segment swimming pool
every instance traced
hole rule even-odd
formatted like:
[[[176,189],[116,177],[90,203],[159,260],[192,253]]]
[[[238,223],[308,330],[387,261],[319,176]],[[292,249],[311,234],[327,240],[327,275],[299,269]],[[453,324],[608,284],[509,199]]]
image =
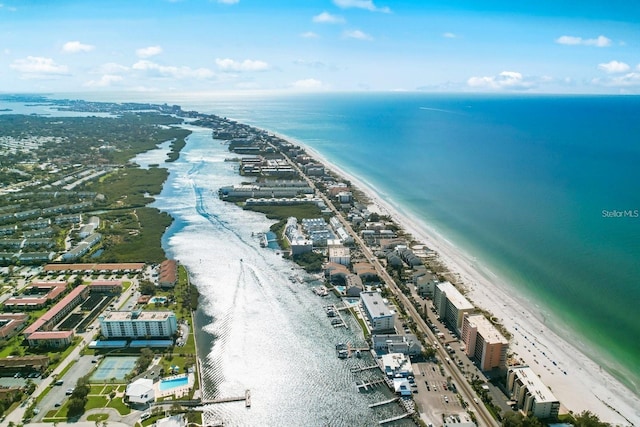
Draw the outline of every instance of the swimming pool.
[[[149,303],[161,303],[163,304],[167,302],[167,298],[165,297],[152,297],[149,301]]]
[[[188,385],[188,376],[179,377],[168,379],[164,379],[159,382],[159,390],[162,391],[170,390],[170,389]]]

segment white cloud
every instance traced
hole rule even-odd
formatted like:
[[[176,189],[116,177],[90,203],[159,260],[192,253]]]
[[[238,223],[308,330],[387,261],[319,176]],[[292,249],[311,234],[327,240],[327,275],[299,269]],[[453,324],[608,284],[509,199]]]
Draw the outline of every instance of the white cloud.
[[[242,62],[227,58],[224,59],[216,58],[215,62],[221,70],[226,71],[264,71],[269,69],[269,64],[263,61],[257,60],[246,59]]]
[[[302,37],[305,38],[319,38],[319,36],[317,33],[310,31],[306,32],[303,33],[299,35]]]
[[[67,75],[69,71],[67,66],[56,64],[52,58],[38,57],[28,56],[27,58],[14,60],[12,64],[10,64],[10,68],[23,73],[23,78],[47,78],[53,76]]]
[[[130,68],[126,66],[120,64],[114,63],[106,63],[102,65],[97,69],[96,73],[99,74],[116,74],[123,73],[129,71]]]
[[[602,79],[599,78],[591,80],[593,84],[601,86],[623,88],[629,88],[634,87],[640,89],[640,72],[631,72],[626,74],[618,76]]]
[[[598,65],[598,69],[602,70],[608,73],[623,73],[628,71],[632,68],[629,65],[623,62],[613,60],[607,63],[602,63]]]
[[[601,35],[596,38],[590,39],[584,39],[581,37],[572,36],[568,36],[564,35],[556,39],[555,42],[559,44],[568,45],[582,45],[586,46],[607,47],[611,45],[612,40],[602,35]]]
[[[442,37],[447,38],[453,39],[459,37],[455,34],[450,32],[446,32],[442,34]]]
[[[143,71],[147,73],[152,77],[167,77],[179,79],[189,78],[202,79],[208,79],[215,76],[214,72],[206,68],[193,69],[185,66],[180,67],[172,66],[165,66],[146,60],[140,60],[132,66],[133,69],[139,71]]]
[[[106,87],[111,86],[112,83],[123,81],[123,77],[119,75],[105,74],[98,80],[92,80],[87,82],[82,86],[89,87]]]
[[[324,84],[319,80],[313,78],[304,79],[293,82],[291,86],[296,89],[307,90],[311,90],[320,89],[324,88]]]
[[[148,46],[150,47],[141,48],[136,50],[136,53],[138,57],[143,58],[148,58],[159,54],[163,51],[161,47],[159,46]]]
[[[337,15],[333,15],[325,11],[317,15],[312,18],[312,21],[318,23],[322,23],[335,24],[344,23],[345,21],[343,17]]]
[[[365,9],[370,11],[377,12],[389,13],[392,11],[387,7],[379,7],[375,6],[372,0],[333,0],[334,4],[339,7],[344,9],[349,8],[356,8]]]
[[[348,31],[344,31],[343,36],[347,38],[351,38],[361,40],[373,40],[373,38],[369,35],[365,33],[360,30],[352,30]]]
[[[63,44],[62,51],[66,53],[72,53],[89,52],[95,49],[95,46],[87,44],[84,44],[78,41],[70,41]]]
[[[490,76],[472,77],[467,80],[467,86],[478,89],[487,89],[500,90],[504,89],[509,90],[525,90],[535,86],[535,81],[532,79],[526,79],[520,72],[504,71],[496,76]]]
[[[235,4],[239,3],[239,0],[218,0],[218,3],[227,4]]]
[[[12,12],[16,12],[17,10],[18,9],[14,7],[10,7],[0,3],[0,9],[3,9]]]

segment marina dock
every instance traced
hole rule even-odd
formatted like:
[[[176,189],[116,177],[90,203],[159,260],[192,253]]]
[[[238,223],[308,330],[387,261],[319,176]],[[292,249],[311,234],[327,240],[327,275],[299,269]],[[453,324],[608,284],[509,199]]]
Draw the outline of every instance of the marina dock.
[[[381,378],[382,379],[373,380],[368,382],[356,383],[357,387],[358,387],[359,391],[368,391],[369,388],[372,388],[385,383],[386,382],[385,380]]]
[[[337,308],[335,304],[332,304],[324,307],[326,311],[328,316],[333,318],[331,322],[334,327],[344,327],[348,329],[348,326],[344,320],[340,311],[345,308]]]

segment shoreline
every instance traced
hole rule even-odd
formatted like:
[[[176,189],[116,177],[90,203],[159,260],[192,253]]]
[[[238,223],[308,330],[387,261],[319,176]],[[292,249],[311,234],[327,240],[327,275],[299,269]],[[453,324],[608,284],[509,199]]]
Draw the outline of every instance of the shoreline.
[[[527,304],[526,300],[512,293],[518,290],[498,275],[488,269],[469,254],[442,235],[432,226],[381,197],[372,185],[347,172],[302,141],[288,135],[266,129],[270,133],[304,148],[308,154],[339,176],[350,181],[353,187],[362,193],[369,201],[370,210],[389,216],[401,229],[410,234],[418,242],[427,246],[436,253],[444,266],[458,278],[468,299],[477,307],[489,311],[512,335],[508,352],[516,355],[537,374],[559,399],[564,412],[571,411],[576,414],[587,410],[599,416],[601,420],[616,425],[637,425],[640,421],[640,397],[635,395],[621,382],[585,354],[590,350],[570,343],[570,339],[562,336],[546,323],[546,319],[536,304]],[[570,330],[564,329],[565,334],[571,334]],[[563,330],[558,323],[555,328]]]

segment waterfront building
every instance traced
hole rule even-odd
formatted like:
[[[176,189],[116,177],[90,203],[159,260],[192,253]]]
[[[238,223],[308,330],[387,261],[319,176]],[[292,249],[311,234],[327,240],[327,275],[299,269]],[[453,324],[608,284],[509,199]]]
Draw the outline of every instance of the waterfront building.
[[[433,298],[436,285],[439,283],[437,277],[430,272],[426,271],[418,273],[414,277],[414,283],[416,287],[417,291],[420,296],[425,297]]]
[[[137,310],[135,311],[119,311],[109,312],[99,316],[100,327],[102,335],[107,339],[114,338],[168,338],[173,336],[177,330],[177,322],[175,314],[170,311],[145,311]]]
[[[422,351],[422,346],[416,336],[412,334],[401,335],[395,334],[383,334],[381,335],[373,335],[371,336],[373,347],[376,352],[399,353],[409,356],[414,356],[419,355]]]
[[[312,251],[313,247],[313,242],[307,239],[302,235],[298,229],[297,220],[295,217],[289,217],[285,229],[285,236],[290,244],[291,252],[292,256],[293,256]]]
[[[164,260],[160,265],[158,269],[158,285],[162,288],[172,288],[176,286],[177,280],[177,269],[178,263],[174,260]]]
[[[394,322],[395,320],[395,312],[388,307],[386,302],[378,292],[362,292],[360,295],[363,309],[368,321],[370,330],[373,333],[380,333],[395,332]]]
[[[347,297],[359,297],[364,288],[361,278],[355,274],[350,274],[346,276],[345,285],[346,290],[345,293]]]
[[[512,400],[516,402],[518,409],[526,415],[532,415],[538,418],[553,418],[557,417],[560,406],[560,402],[530,367],[523,365],[509,367],[507,374],[507,390]]]
[[[508,341],[484,315],[480,314],[472,315],[466,314],[464,315],[461,338],[466,347],[466,355],[478,362],[478,366],[481,370],[486,371],[496,368],[502,368],[506,367],[506,362],[508,346]]]
[[[465,313],[471,313],[475,308],[449,281],[436,284],[434,291],[433,303],[437,313],[441,319],[459,334],[462,326],[463,317]]]
[[[342,246],[335,246],[333,245],[328,247],[328,256],[329,262],[340,264],[347,266],[350,264],[350,249],[346,247]]]
[[[324,272],[325,277],[332,283],[337,282],[342,282],[346,281],[346,277],[351,274],[348,268],[344,265],[336,263],[328,262],[323,266]]]
[[[413,375],[412,365],[408,357],[401,353],[390,353],[381,356],[381,361],[383,369],[388,378],[392,378],[401,377],[405,378]]]

